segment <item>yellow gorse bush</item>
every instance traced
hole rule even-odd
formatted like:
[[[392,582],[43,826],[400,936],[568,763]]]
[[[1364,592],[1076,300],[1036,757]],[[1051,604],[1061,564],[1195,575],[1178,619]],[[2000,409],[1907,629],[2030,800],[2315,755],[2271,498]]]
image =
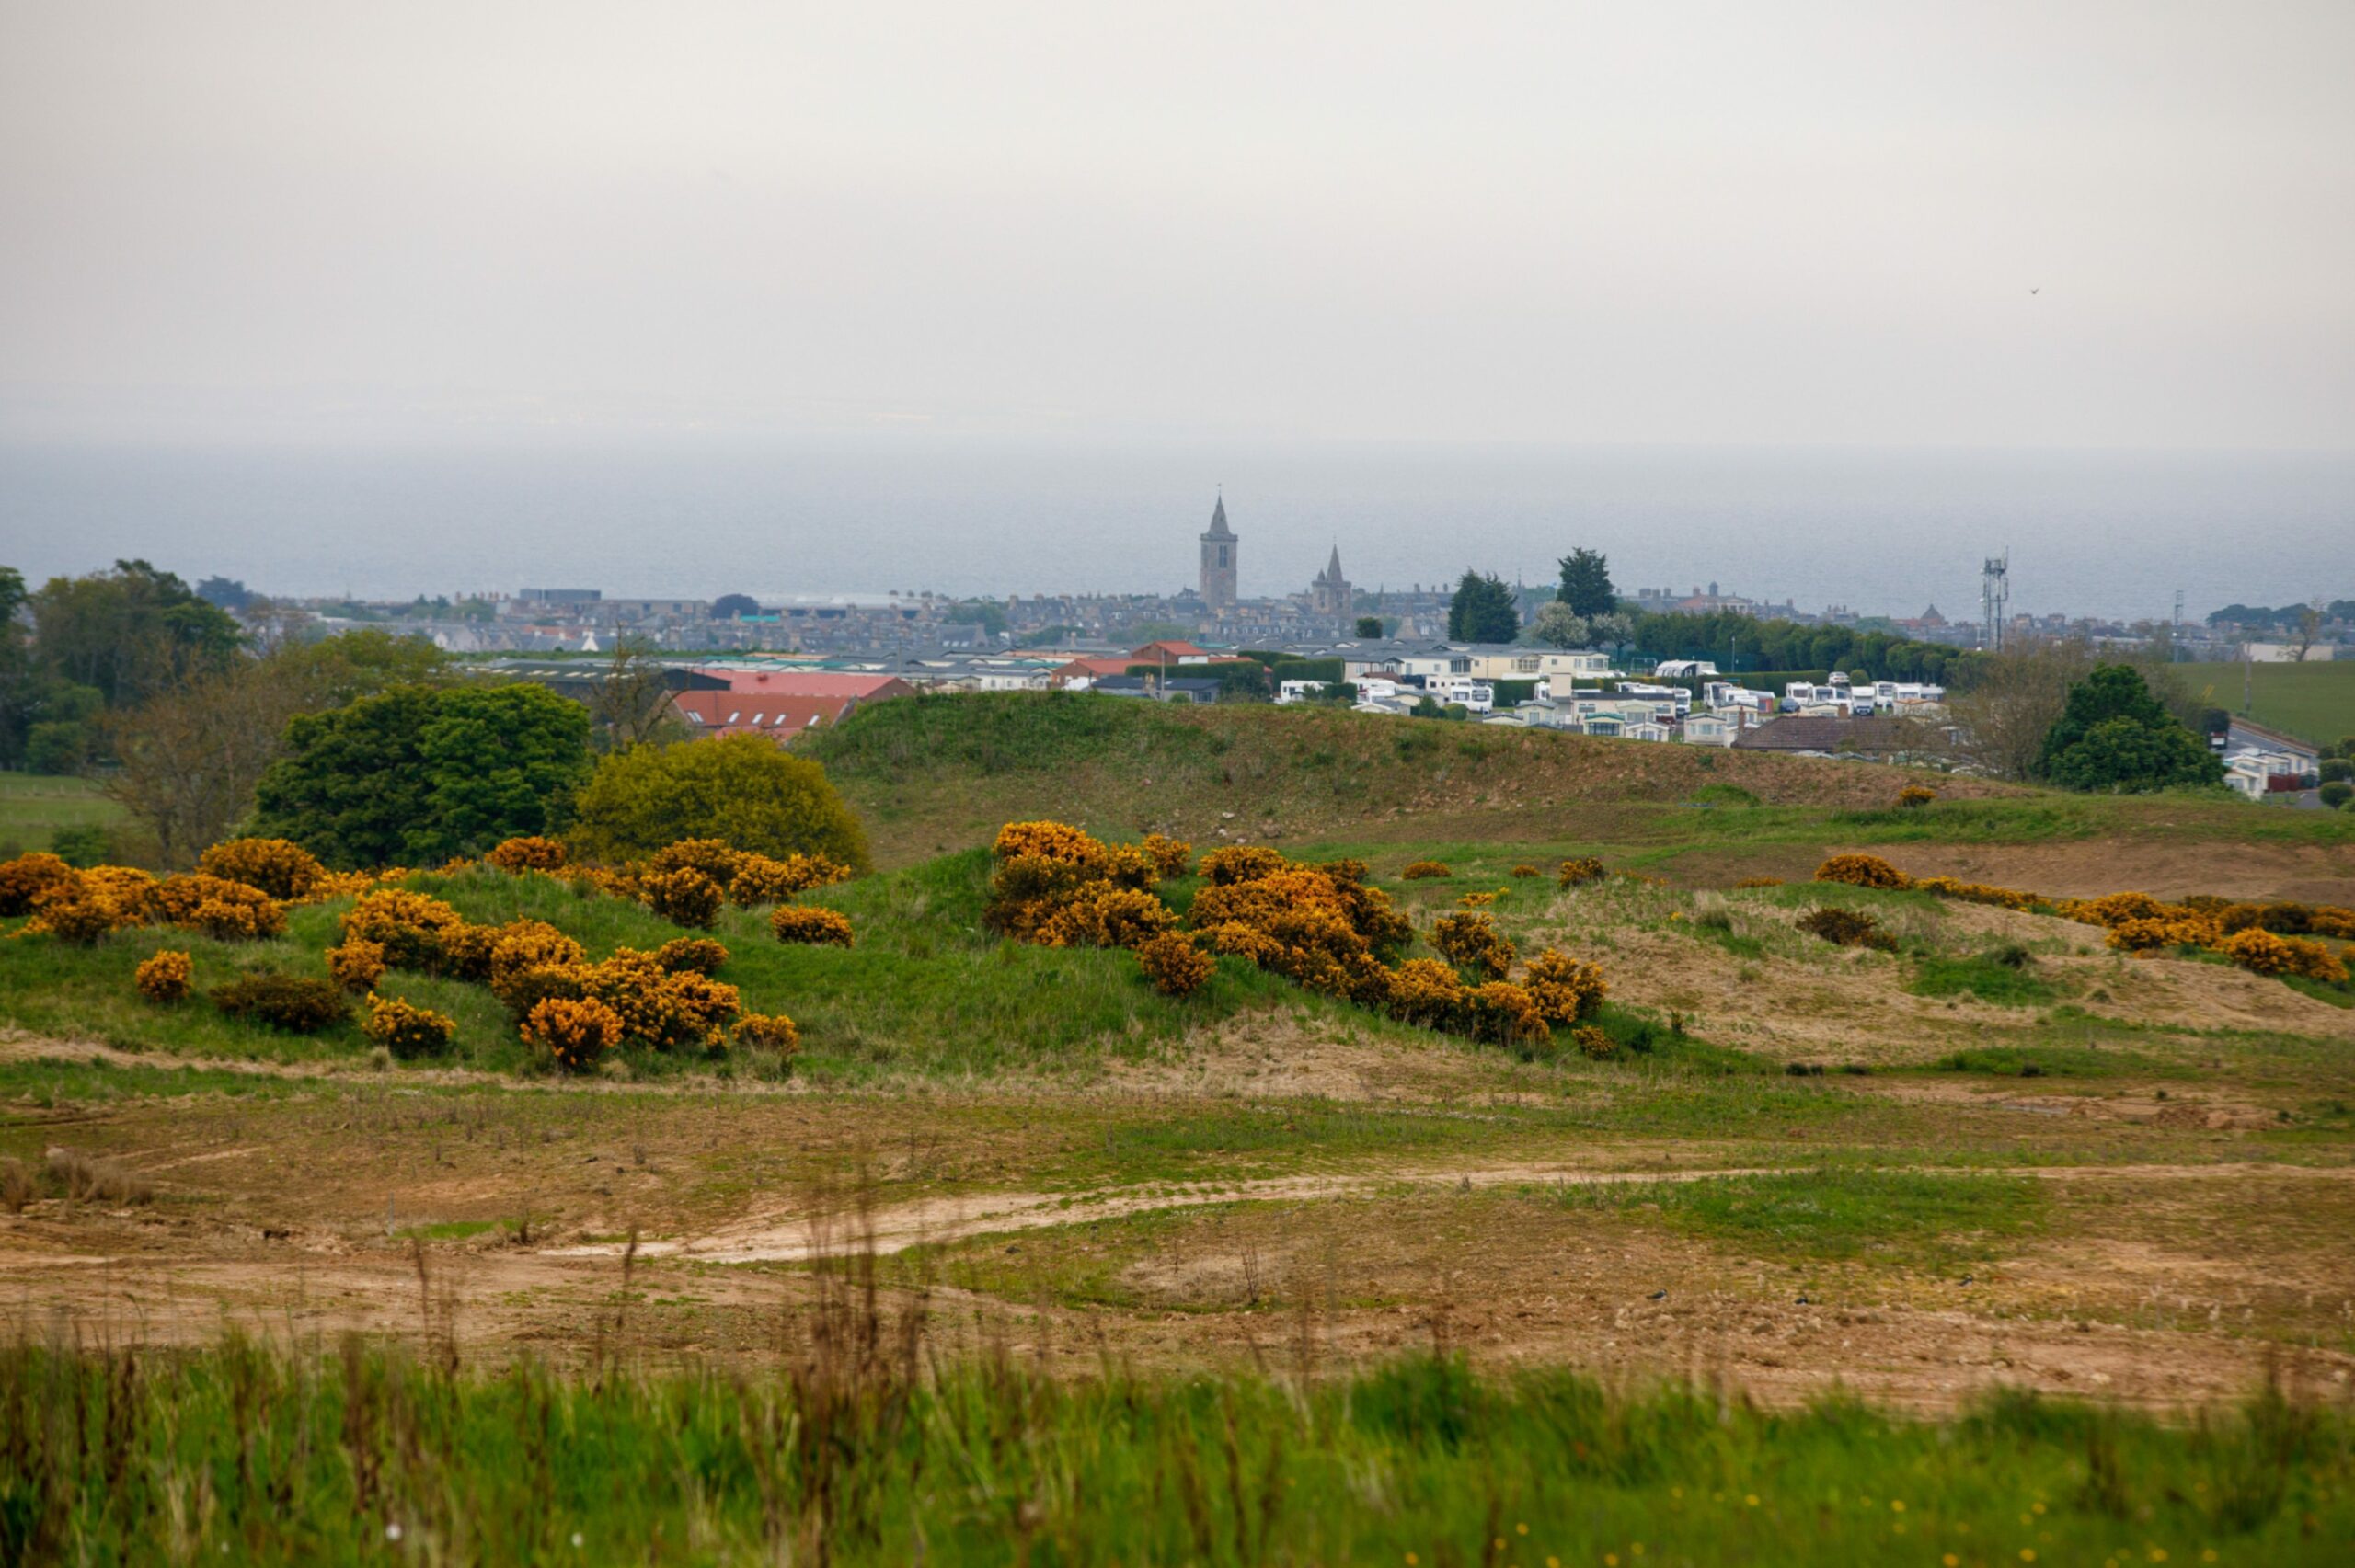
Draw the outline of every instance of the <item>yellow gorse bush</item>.
[[[366,999],[369,1012],[361,1027],[365,1037],[386,1047],[394,1057],[406,1059],[442,1054],[448,1049],[455,1029],[454,1021],[443,1013],[371,992]]]
[[[641,898],[652,911],[675,924],[694,929],[708,929],[715,925],[725,898],[724,885],[697,866],[683,864],[670,869],[646,871],[638,880]]]
[[[1523,983],[1548,1024],[1565,1026],[1590,1020],[1598,1012],[1609,988],[1599,966],[1575,961],[1554,948],[1544,949],[1529,961]]]
[[[205,850],[199,859],[199,869],[208,875],[253,887],[280,901],[305,901],[329,876],[325,866],[306,850],[285,839],[247,838],[223,841]]]
[[[187,997],[191,987],[193,969],[191,957],[188,953],[163,949],[141,963],[134,971],[134,981],[140,993],[149,1001],[160,1005],[177,1004]]]
[[[1462,912],[1442,917],[1433,927],[1432,944],[1453,965],[1488,981],[1499,980],[1509,974],[1517,956],[1512,944],[1498,931],[1490,915],[1479,912]]]
[[[2198,947],[2212,945],[2221,937],[2212,921],[2195,917],[2180,919],[2161,917],[2129,919],[2108,928],[2106,944],[2114,949],[2140,954],[2160,952],[2177,947]]]
[[[1967,882],[1943,876],[1935,876],[1915,880],[1912,885],[1917,889],[1957,900],[1978,903],[2025,912],[2036,910],[2040,902],[2033,894],[1993,885]]]
[[[714,975],[729,961],[729,950],[720,943],[710,938],[682,937],[665,943],[654,952],[654,959],[663,969],[674,972],[691,971],[708,976]]]
[[[487,863],[499,869],[511,873],[534,871],[552,872],[564,868],[569,853],[561,841],[546,837],[524,836],[508,839],[493,848],[486,857]]]
[[[1169,996],[1189,995],[1209,980],[1214,967],[1213,961],[1185,935],[1166,931],[1137,945],[1136,951],[1142,971],[1155,990]]]
[[[839,911],[822,908],[787,905],[775,909],[769,917],[773,934],[783,944],[824,944],[849,947],[854,944],[855,933],[852,921]]]
[[[1192,844],[1154,831],[1148,833],[1138,846],[1152,863],[1158,876],[1165,880],[1187,876],[1192,853]]]
[[[385,949],[380,944],[355,937],[326,950],[325,958],[331,978],[346,990],[357,992],[371,992],[387,969]]]
[[[395,968],[432,971],[442,964],[445,939],[466,923],[454,908],[438,898],[404,888],[380,888],[361,896],[340,920],[339,928],[344,940],[362,939],[383,947],[386,962]]]
[[[2295,901],[2253,902],[2195,895],[2172,902],[2143,891],[2125,890],[2092,898],[2050,898],[2023,890],[1937,876],[1911,881],[1885,863],[1868,855],[1842,855],[1826,861],[1817,878],[1869,887],[1908,886],[1937,896],[2026,912],[2047,912],[2105,930],[2108,948],[2147,956],[2187,946],[2218,952],[2255,973],[2293,975],[2330,984],[2345,984],[2349,974],[2345,960],[2311,936],[2355,939],[2355,909]]]
[[[1832,856],[1822,863],[1815,872],[1814,881],[1837,883],[1878,889],[1901,890],[1912,886],[1910,877],[1884,860],[1868,854],[1852,853]]]
[[[594,999],[550,997],[536,1003],[519,1031],[525,1041],[547,1051],[557,1068],[570,1071],[585,1070],[620,1042],[623,1031],[621,1018],[611,1006]]]
[[[44,852],[33,852],[0,863],[0,918],[15,918],[32,913],[42,895],[55,889],[71,888],[78,885],[78,873],[60,856]]]
[[[802,892],[844,881],[852,876],[851,868],[818,855],[795,853],[780,858],[748,853],[739,858],[733,877],[727,885],[727,897],[735,905],[747,908],[787,902]]]
[[[786,1056],[797,1055],[800,1043],[799,1031],[794,1020],[784,1014],[744,1013],[737,1021],[731,1035],[732,1042],[741,1046],[771,1050]]]

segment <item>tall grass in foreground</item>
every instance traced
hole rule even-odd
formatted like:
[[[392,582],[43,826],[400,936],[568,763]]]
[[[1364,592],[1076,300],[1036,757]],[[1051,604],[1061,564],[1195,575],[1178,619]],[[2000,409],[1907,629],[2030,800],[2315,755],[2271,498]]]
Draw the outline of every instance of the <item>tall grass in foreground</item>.
[[[941,1362],[926,1352],[917,1322],[852,1306],[810,1323],[778,1371],[558,1376],[527,1362],[494,1375],[351,1340],[334,1356],[292,1354],[235,1340],[196,1354],[91,1353],[20,1343],[0,1353],[0,1561],[11,1562],[834,1562],[1545,1564],[2339,1562],[2355,1533],[2355,1421],[2268,1392],[2234,1414],[2169,1427],[2140,1416],[2001,1396],[1952,1421],[1910,1423],[1845,1402],[1774,1415],[1688,1386],[1629,1395],[1561,1371],[1483,1379],[1449,1355],[1426,1355],[1346,1379],[1269,1376],[1047,1378],[1003,1349]]]

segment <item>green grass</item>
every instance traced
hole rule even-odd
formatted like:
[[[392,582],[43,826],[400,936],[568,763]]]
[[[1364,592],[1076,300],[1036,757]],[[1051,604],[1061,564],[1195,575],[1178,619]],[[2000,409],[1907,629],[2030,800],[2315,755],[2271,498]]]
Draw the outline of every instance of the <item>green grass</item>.
[[[1391,868],[1421,855],[1464,860],[1481,876],[1499,875],[1519,859],[1545,864],[1569,853],[1602,852],[1615,866],[1671,872],[1684,855],[1923,842],[2016,843],[2120,836],[2332,844],[2355,843],[2355,814],[2253,811],[2221,790],[2153,797],[2078,795],[1919,775],[1948,790],[1994,788],[1996,793],[1901,811],[1889,804],[1909,770],[1525,731],[1488,730],[1269,704],[1167,705],[1077,694],[938,694],[871,705],[804,743],[866,820],[881,864],[896,865],[983,841],[1006,820],[1049,816],[1118,837],[1157,826],[1204,841],[1220,830],[1282,841],[1296,853],[1361,854]],[[1577,838],[1565,838],[1565,809],[1575,804]]]
[[[1992,1255],[1993,1244],[2032,1233],[2040,1224],[2045,1196],[2034,1179],[1996,1175],[1832,1168],[1800,1174],[1725,1176],[1669,1183],[1562,1185],[1557,1200],[1570,1208],[1649,1216],[1681,1233],[1754,1249],[1759,1255],[1844,1259],[1872,1257],[1937,1267]]]
[[[1982,1002],[2000,1006],[2028,1007],[2047,1005],[2055,999],[2054,988],[2029,967],[2007,965],[1994,955],[1982,954],[1966,957],[1929,956],[1921,959],[1906,990],[1913,994],[1932,997],[1971,996]]]
[[[2326,982],[2293,974],[2279,977],[2292,989],[2304,995],[2338,1008],[2355,1008],[2355,986],[2346,982]]]
[[[2000,1077],[2117,1077],[2120,1076],[2184,1078],[2200,1075],[2190,1070],[2135,1052],[2057,1045],[1981,1047],[1948,1053],[1934,1062],[1934,1070]]]
[[[47,850],[58,830],[84,827],[120,828],[129,820],[121,807],[99,794],[92,782],[78,778],[0,772],[0,860],[29,851]]]
[[[1222,960],[1211,984],[1190,999],[1166,999],[1143,982],[1132,956],[1120,952],[1043,949],[996,941],[978,927],[988,857],[974,851],[833,888],[810,898],[849,913],[860,933],[852,949],[778,944],[768,932],[765,910],[726,910],[715,933],[731,951],[719,979],[739,988],[745,1010],[792,1015],[804,1030],[798,1071],[831,1082],[856,1082],[895,1068],[940,1075],[1090,1069],[1109,1055],[1148,1055],[1174,1045],[1189,1029],[1247,1009],[1293,1005],[1314,1013],[1344,1010],[1234,959]],[[357,1018],[312,1037],[280,1035],[225,1018],[201,1001],[159,1009],[138,996],[132,977],[137,964],[162,947],[190,952],[200,992],[261,968],[320,977],[347,901],[292,909],[283,939],[226,944],[175,929],[120,932],[94,948],[75,948],[39,936],[0,940],[0,1020],[35,1033],[190,1056],[304,1060],[366,1055]],[[623,944],[649,950],[684,933],[636,903],[582,892],[556,879],[477,869],[453,876],[417,876],[408,886],[448,901],[470,921],[491,923],[533,917],[560,926],[601,957]],[[497,1071],[523,1070],[528,1059],[503,1008],[483,985],[395,971],[377,990],[452,1015],[458,1026],[452,1063]],[[627,1063],[641,1074],[677,1071],[681,1061],[634,1052]]]
[[[1008,1072],[1091,1074],[1109,1059],[1148,1059],[1176,1048],[1189,1032],[1246,1013],[1282,1013],[1312,1027],[1457,1048],[1342,1001],[1314,995],[1235,957],[1221,958],[1208,985],[1183,1000],[1155,992],[1128,952],[1037,947],[999,940],[981,929],[990,856],[973,849],[810,894],[805,901],[842,910],[858,932],[852,948],[776,943],[764,910],[724,910],[714,933],[731,955],[717,978],[738,988],[744,1011],[791,1015],[802,1030],[803,1048],[790,1070],[822,1083],[855,1084],[898,1072],[965,1080]],[[312,1036],[285,1036],[223,1016],[201,998],[233,977],[266,970],[320,978],[349,900],[292,908],[283,938],[230,944],[182,931],[138,927],[90,947],[72,947],[38,934],[0,935],[0,1020],[34,1033],[188,1057],[313,1061],[367,1056],[359,1007],[346,1022]],[[626,945],[646,951],[685,933],[642,907],[545,876],[514,876],[477,866],[453,876],[418,874],[407,886],[448,902],[471,922],[543,920],[572,934],[597,958]],[[504,1009],[484,985],[397,970],[381,979],[377,991],[449,1014],[457,1025],[451,1054],[434,1062],[501,1073],[534,1070]],[[1745,1070],[1748,1061],[1624,1010],[1607,1010],[1602,1025],[1630,1052],[1714,1072]],[[190,953],[200,995],[177,1007],[156,1007],[139,996],[132,979],[137,964],[164,947]],[[629,1051],[621,1061],[637,1075],[778,1070],[754,1055],[741,1062]],[[1194,885],[1179,881],[1170,888],[1181,910]]]
[[[2291,664],[2256,664],[2245,671],[2252,703],[2245,712],[2253,720],[2318,744],[2328,743],[2355,733],[2355,660],[2338,659]],[[2245,670],[2237,662],[2177,665],[2172,671],[2207,704],[2244,713]]]
[[[865,1364],[840,1353],[794,1376],[612,1371],[575,1381],[524,1364],[504,1373],[449,1373],[360,1345],[324,1360],[235,1345],[180,1356],[11,1350],[0,1356],[0,1427],[27,1439],[0,1444],[0,1558],[29,1562],[398,1562],[428,1558],[506,1562],[1143,1563],[1622,1564],[1981,1563],[2337,1562],[2355,1529],[2355,1425],[2343,1410],[2268,1398],[2192,1425],[2001,1394],[1948,1421],[1910,1421],[1844,1401],[1774,1414],[1695,1387],[1627,1392],[1561,1370],[1482,1377],[1453,1357],[1419,1356],[1339,1379],[1103,1374],[1058,1383],[1012,1359],[951,1365],[932,1378],[884,1342]]]

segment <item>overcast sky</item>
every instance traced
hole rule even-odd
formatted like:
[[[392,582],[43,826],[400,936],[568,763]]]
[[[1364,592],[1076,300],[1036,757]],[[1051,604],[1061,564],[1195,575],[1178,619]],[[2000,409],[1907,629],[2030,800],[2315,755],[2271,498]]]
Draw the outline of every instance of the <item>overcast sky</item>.
[[[251,440],[677,431],[1540,441],[2303,447],[2346,451],[2355,433],[2355,3],[1671,4],[1087,3],[564,4],[0,0],[0,439]]]

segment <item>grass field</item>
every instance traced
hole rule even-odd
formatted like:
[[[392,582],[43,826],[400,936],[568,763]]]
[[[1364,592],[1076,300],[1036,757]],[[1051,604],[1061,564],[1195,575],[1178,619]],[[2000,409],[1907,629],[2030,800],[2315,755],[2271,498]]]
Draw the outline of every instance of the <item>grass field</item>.
[[[2289,664],[2266,663],[2245,667],[2235,663],[2184,664],[2174,670],[2203,703],[2242,713],[2246,677],[2251,701],[2246,712],[2254,720],[2318,744],[2334,742],[2355,733],[2355,658]]]
[[[1954,782],[1925,809],[1892,809],[1888,769],[1288,713],[994,700],[864,709],[831,759],[890,870],[810,896],[855,921],[852,949],[781,946],[756,910],[722,913],[723,980],[802,1024],[799,1056],[627,1053],[593,1076],[535,1066],[486,987],[401,972],[383,985],[458,1020],[450,1057],[396,1063],[346,1024],[305,1039],[136,999],[131,971],[160,944],[191,951],[201,989],[260,967],[318,975],[343,905],[295,908],[283,941],[239,945],[142,929],[77,950],[0,921],[0,1265],[16,1333],[0,1333],[0,1561],[1372,1562],[1407,1567],[1815,1562],[1969,1563],[2335,1561],[2354,1519],[2345,1392],[2355,1379],[2355,988],[2280,980],[2179,953],[2131,958],[2074,921],[1808,880],[1827,852],[1869,848],[1905,866],[2066,895],[2140,889],[2346,901],[2355,897],[2355,838],[2330,818],[2201,798],[2085,800]],[[1514,1051],[1414,1029],[1227,959],[1200,995],[1159,997],[1127,954],[1001,944],[979,929],[988,837],[1004,819],[1051,816],[1361,858],[1420,933],[1475,893],[1523,956],[1548,944],[1603,967],[1612,1056]],[[547,919],[601,955],[679,934],[643,908],[539,877],[472,871],[414,880],[477,921]],[[1835,948],[1798,923],[1825,903],[1872,916],[1890,950]],[[1637,875],[1561,888],[1554,864],[1575,853]]]
[[[2156,797],[2077,796],[1928,772],[1725,750],[1258,705],[1183,706],[1082,695],[935,696],[869,705],[809,745],[866,821],[880,864],[902,864],[984,841],[1007,818],[1049,815],[1119,839],[1157,829],[1206,843],[1238,838],[1297,847],[1349,845],[1403,862],[1416,851],[1469,851],[1487,857],[1606,852],[1619,862],[1706,885],[1750,871],[1804,876],[1827,846],[1929,845],[1941,849],[2133,841],[2254,846],[2296,854],[2310,846],[2355,847],[2355,818],[2326,813],[2255,812],[2224,793]],[[1917,779],[1941,792],[1929,813],[1893,809],[1896,788]]]
[[[103,796],[88,780],[0,771],[0,860],[29,851],[47,849],[54,834],[61,829],[86,827],[118,828],[127,819],[121,807]]]
[[[819,1321],[824,1338],[785,1377],[641,1375],[621,1367],[582,1382],[524,1368],[499,1378],[460,1376],[364,1348],[317,1360],[234,1346],[185,1360],[15,1353],[0,1358],[0,1402],[18,1440],[0,1446],[0,1550],[10,1561],[559,1562],[1110,1563],[1633,1564],[2332,1562],[2355,1531],[2355,1434],[2343,1412],[2268,1398],[2194,1428],[2016,1397],[1988,1399],[1952,1425],[1898,1422],[1843,1402],[1772,1416],[1694,1389],[1627,1393],[1558,1372],[1482,1378],[1442,1352],[1350,1378],[1296,1362],[1288,1374],[1173,1379],[1118,1371],[1072,1385],[1038,1375],[1007,1348],[929,1378],[903,1322],[848,1309]],[[606,1332],[626,1337],[625,1303],[615,1302]]]

